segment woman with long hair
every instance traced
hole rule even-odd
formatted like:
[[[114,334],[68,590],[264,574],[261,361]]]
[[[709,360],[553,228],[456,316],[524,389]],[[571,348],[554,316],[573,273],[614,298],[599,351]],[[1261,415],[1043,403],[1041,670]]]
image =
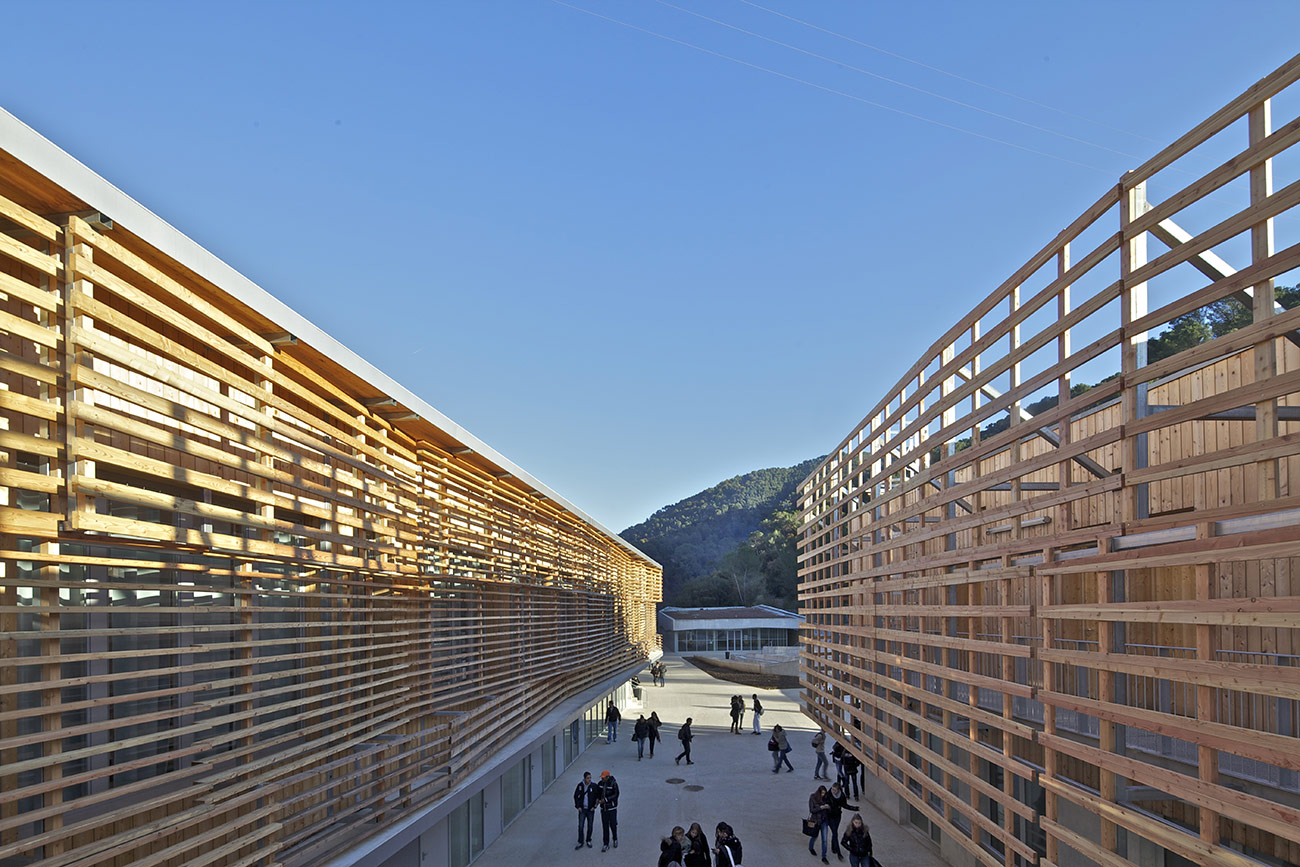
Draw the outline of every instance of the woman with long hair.
[[[829,804],[827,799],[828,789],[823,785],[810,795],[809,804],[810,820],[817,825],[815,834],[810,837],[808,846],[810,854],[816,855],[814,845],[819,833],[821,840],[821,859],[824,864],[829,863],[827,857],[827,847],[828,819]]]
[[[684,842],[684,867],[710,867],[710,847],[699,823],[691,823]]]
[[[852,818],[848,827],[840,842],[849,855],[850,867],[870,867],[872,861],[873,851],[872,840],[868,829],[860,814],[855,814]]]

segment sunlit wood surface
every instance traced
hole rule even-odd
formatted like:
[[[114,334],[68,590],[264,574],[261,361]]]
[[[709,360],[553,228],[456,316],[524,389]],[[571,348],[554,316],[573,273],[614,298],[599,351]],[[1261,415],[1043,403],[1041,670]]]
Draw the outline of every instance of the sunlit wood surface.
[[[376,387],[330,355],[283,332],[286,328],[174,261],[124,224],[107,227],[79,200],[8,154],[0,156],[0,865],[311,865],[439,800],[547,709],[645,658],[657,645],[653,616],[661,580],[658,566]],[[458,361],[439,358],[433,329],[426,360],[456,377]],[[381,303],[368,286],[356,303]]]
[[[880,399],[802,486],[801,605],[807,616],[803,662],[809,715],[840,736],[909,806],[912,820],[987,865],[1078,863],[1077,852],[1105,866],[1162,863],[1161,848],[1197,864],[1300,863],[1300,577],[1300,433],[1300,311],[1274,304],[1274,287],[1300,285],[1300,57],[1293,59],[1121,180],[1014,274],[955,322]],[[1252,312],[1245,327],[1158,361],[1148,359],[1148,342],[1176,318],[1230,297]],[[852,347],[837,347],[818,368],[859,394],[869,373],[855,366]],[[880,325],[864,315],[863,342]]]

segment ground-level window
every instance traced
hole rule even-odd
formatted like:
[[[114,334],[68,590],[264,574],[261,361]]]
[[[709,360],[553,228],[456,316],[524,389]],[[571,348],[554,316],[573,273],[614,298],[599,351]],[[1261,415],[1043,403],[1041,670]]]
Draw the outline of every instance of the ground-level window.
[[[556,751],[555,738],[553,735],[542,743],[542,760],[543,788],[548,787],[556,779],[556,769],[555,765]]]
[[[484,800],[482,791],[473,795],[450,814],[448,820],[448,867],[465,867],[484,850],[483,820]]]
[[[526,757],[506,770],[501,779],[502,801],[502,826],[508,825],[530,802],[532,777],[531,770],[531,757]]]

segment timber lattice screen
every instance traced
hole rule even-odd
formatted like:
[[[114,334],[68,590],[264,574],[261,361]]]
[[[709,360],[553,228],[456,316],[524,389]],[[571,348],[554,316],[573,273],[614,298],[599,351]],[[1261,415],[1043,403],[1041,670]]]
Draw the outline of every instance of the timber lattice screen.
[[[275,323],[178,265],[120,225],[109,231],[79,216],[45,219],[60,194],[49,181],[0,152],[0,657],[0,865],[311,865],[437,800],[542,712],[636,662],[658,645],[653,618],[661,584],[658,567],[419,419],[400,424],[391,400],[311,347],[275,338]]]
[[[1297,864],[1300,860],[1300,496],[1291,481],[1300,471],[1300,308],[1275,304],[1275,288],[1300,284],[1300,68],[1297,56],[1131,173],[935,342],[803,485],[800,565],[806,711],[843,741],[905,802],[913,822],[983,864],[1101,864]],[[1243,327],[1158,360],[1147,353],[1166,324],[1225,299],[1242,302]]]

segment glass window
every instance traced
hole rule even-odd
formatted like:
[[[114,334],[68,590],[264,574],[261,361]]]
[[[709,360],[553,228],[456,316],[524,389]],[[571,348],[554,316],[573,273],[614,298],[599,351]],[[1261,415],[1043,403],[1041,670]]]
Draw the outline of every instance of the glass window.
[[[508,768],[501,778],[502,804],[502,825],[507,825],[521,812],[528,803],[530,792],[530,758],[526,757],[519,762]]]
[[[542,743],[542,759],[543,787],[547,787],[556,779],[555,757],[556,753],[555,742],[555,737],[553,736]]]
[[[481,791],[471,797],[469,801],[469,847],[471,860],[482,852],[484,847],[483,819],[484,807],[483,793]]]

